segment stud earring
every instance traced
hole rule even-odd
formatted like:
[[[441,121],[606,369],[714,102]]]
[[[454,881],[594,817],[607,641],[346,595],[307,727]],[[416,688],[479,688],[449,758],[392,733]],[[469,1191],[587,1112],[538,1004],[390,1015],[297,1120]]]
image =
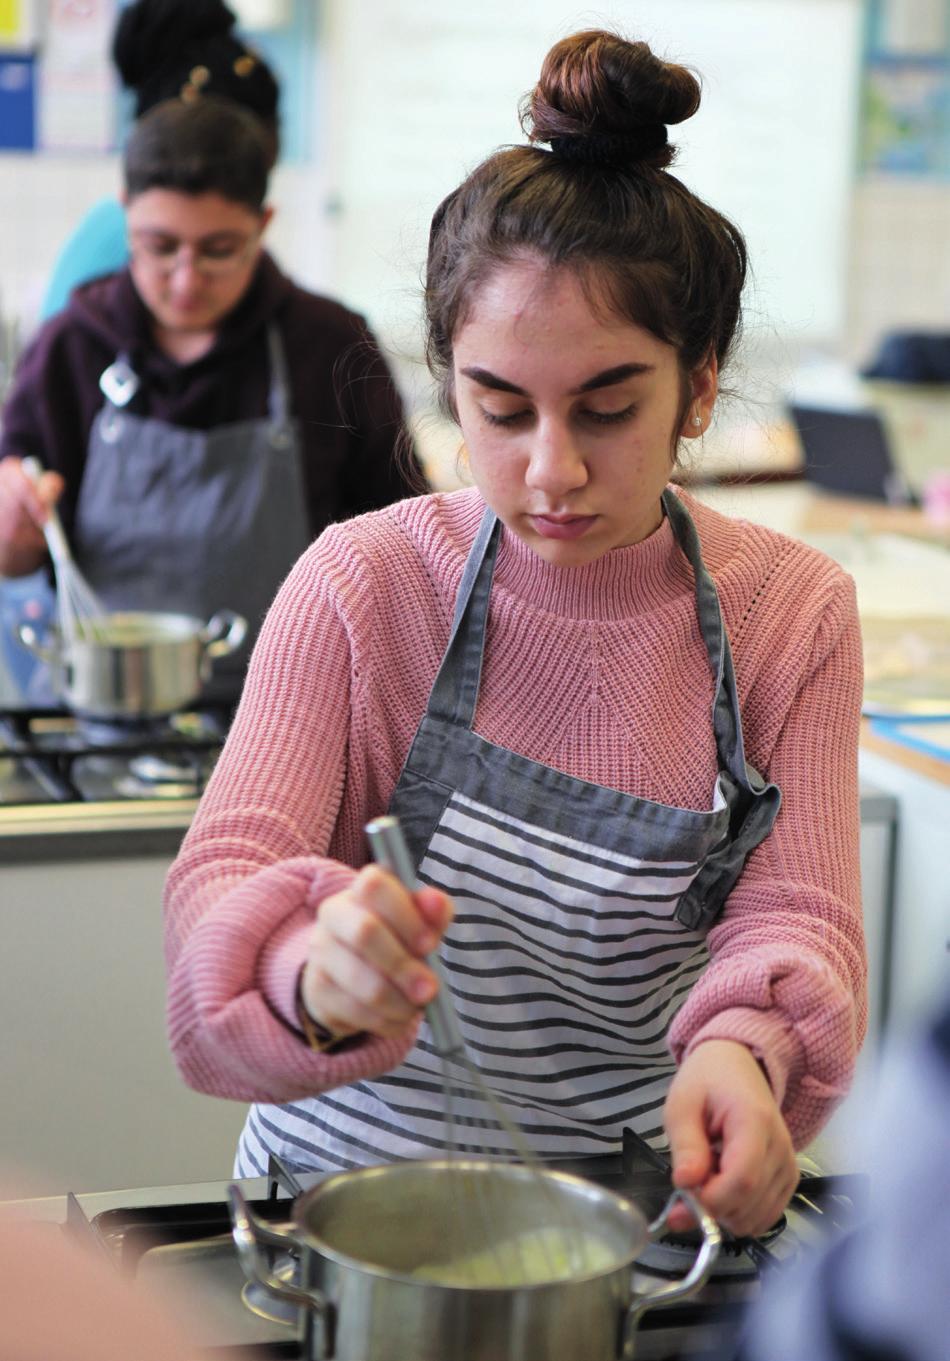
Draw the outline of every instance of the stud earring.
[[[693,427],[702,427],[702,418],[698,415],[694,415],[692,421]]]

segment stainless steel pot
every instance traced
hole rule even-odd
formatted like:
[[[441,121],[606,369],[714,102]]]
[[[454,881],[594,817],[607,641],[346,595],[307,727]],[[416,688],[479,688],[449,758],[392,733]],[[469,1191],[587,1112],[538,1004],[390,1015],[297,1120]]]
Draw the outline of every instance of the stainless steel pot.
[[[19,641],[37,658],[49,666],[53,688],[71,710],[84,716],[103,719],[160,717],[181,709],[197,699],[205,682],[210,678],[213,660],[228,655],[240,647],[247,633],[247,620],[230,610],[220,610],[208,621],[178,613],[142,612],[118,612],[107,614],[98,631],[105,641],[65,638],[55,629],[42,639],[28,623],[18,627]]]
[[[237,1186],[230,1187],[233,1235],[246,1276],[274,1296],[300,1306],[309,1361],[539,1361],[628,1361],[634,1354],[637,1323],[648,1309],[690,1296],[703,1285],[719,1250],[720,1230],[689,1193],[676,1190],[659,1218],[651,1225],[632,1201],[574,1175],[516,1165],[472,1160],[430,1160],[371,1167],[331,1176],[296,1200],[290,1228],[275,1229],[253,1214]],[[488,1245],[492,1238],[545,1229],[555,1219],[596,1237],[607,1265],[536,1284],[500,1288],[448,1285],[412,1276],[416,1268],[430,1269],[458,1247],[458,1211],[466,1196],[484,1196],[483,1178],[491,1181],[492,1218],[477,1214],[467,1226],[473,1251]],[[689,1274],[644,1295],[632,1293],[633,1262],[662,1231],[677,1199],[685,1201],[701,1225],[703,1241]],[[286,1251],[299,1251],[303,1268],[300,1286],[277,1279],[269,1264],[268,1250]]]

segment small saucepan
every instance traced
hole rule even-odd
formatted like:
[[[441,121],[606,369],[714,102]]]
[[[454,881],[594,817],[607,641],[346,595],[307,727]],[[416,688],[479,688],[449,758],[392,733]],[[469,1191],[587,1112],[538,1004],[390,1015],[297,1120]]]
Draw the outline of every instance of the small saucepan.
[[[95,638],[64,638],[55,628],[42,639],[31,625],[22,623],[17,630],[20,643],[49,667],[53,688],[72,711],[85,717],[104,719],[143,719],[168,715],[194,702],[211,675],[212,662],[239,649],[247,633],[247,620],[230,610],[219,610],[208,622],[180,613],[144,612],[112,612],[97,625]]]
[[[300,1307],[305,1355],[312,1361],[534,1361],[629,1361],[634,1356],[637,1324],[646,1310],[694,1295],[708,1278],[721,1241],[718,1227],[688,1192],[675,1191],[658,1219],[651,1225],[632,1200],[577,1176],[548,1169],[476,1159],[405,1161],[332,1175],[296,1199],[290,1226],[265,1225],[251,1210],[237,1185],[230,1187],[233,1235],[246,1276],[267,1292]],[[549,1233],[553,1224],[593,1245],[575,1266],[570,1260],[555,1267],[542,1255],[538,1271],[506,1285],[503,1270],[488,1284],[460,1284],[459,1257],[497,1256],[507,1243]],[[684,1200],[702,1227],[702,1242],[688,1275],[646,1293],[634,1293],[634,1261],[663,1232],[675,1201]],[[289,1251],[301,1257],[300,1284],[280,1280],[271,1268],[268,1253]],[[464,1214],[474,1201],[483,1213]]]

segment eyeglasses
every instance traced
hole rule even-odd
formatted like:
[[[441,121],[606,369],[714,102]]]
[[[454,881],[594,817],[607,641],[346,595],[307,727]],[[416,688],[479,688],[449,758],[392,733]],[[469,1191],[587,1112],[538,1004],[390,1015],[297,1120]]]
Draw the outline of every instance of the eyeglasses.
[[[206,276],[213,277],[225,275],[237,269],[249,259],[260,239],[260,232],[238,240],[230,238],[208,243],[182,242],[173,237],[141,231],[130,233],[130,251],[133,259],[161,276],[169,276],[187,259],[198,272]]]

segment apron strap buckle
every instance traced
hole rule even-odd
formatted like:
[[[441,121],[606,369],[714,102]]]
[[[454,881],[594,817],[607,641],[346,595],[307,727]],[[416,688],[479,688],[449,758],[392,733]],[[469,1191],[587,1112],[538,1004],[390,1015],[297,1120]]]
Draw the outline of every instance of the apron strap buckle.
[[[132,400],[140,385],[139,377],[127,362],[121,357],[109,366],[100,376],[99,387],[107,399],[116,407],[124,407]]]

